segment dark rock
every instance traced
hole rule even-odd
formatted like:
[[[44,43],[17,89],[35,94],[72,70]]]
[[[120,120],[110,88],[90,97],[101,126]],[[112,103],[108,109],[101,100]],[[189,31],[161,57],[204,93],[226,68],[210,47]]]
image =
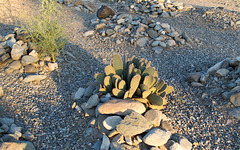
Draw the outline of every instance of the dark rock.
[[[97,16],[98,18],[103,19],[107,18],[111,16],[114,16],[115,14],[115,13],[111,7],[105,5],[101,5],[103,6],[97,10]]]

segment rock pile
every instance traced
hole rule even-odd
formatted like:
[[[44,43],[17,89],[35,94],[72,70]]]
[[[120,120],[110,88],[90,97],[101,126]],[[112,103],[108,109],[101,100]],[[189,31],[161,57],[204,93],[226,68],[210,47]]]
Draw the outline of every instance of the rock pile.
[[[90,30],[84,33],[85,37],[93,35],[97,32],[102,36],[104,40],[111,38],[115,38],[117,44],[121,44],[124,39],[118,39],[118,36],[124,36],[127,41],[128,39],[131,44],[141,47],[147,46],[151,46],[153,51],[160,54],[162,50],[169,47],[173,47],[179,45],[185,45],[186,42],[191,43],[193,42],[191,38],[184,32],[182,33],[176,29],[175,29],[167,23],[156,22],[148,18],[142,16],[133,18],[132,15],[124,14],[119,14],[115,15],[111,18],[100,19],[96,18],[91,20],[91,26],[94,27],[94,30]]]
[[[6,118],[0,118],[0,137],[1,135],[0,142],[0,149],[3,150],[35,150],[35,148],[34,146],[31,142],[29,142],[34,140],[34,135],[30,133],[32,132],[27,131],[25,132],[26,133],[22,132],[22,127],[19,127],[14,124],[14,120],[10,118]]]
[[[193,9],[193,6],[189,5],[185,5],[176,1],[175,2],[165,1],[158,1],[148,0],[146,1],[139,1],[129,6],[123,1],[118,5],[118,9],[121,10],[128,10],[136,12],[138,14],[149,14],[149,17],[159,17],[163,18],[174,17],[177,15],[177,12],[185,11],[189,11]]]
[[[82,0],[78,0],[72,3],[68,3],[67,1],[65,2],[64,0],[64,3],[68,4],[69,7],[74,7],[75,10],[79,11],[83,11],[87,13],[91,13],[95,11],[95,7],[91,1],[85,0],[86,1]]]
[[[79,113],[83,113],[86,116],[91,117],[91,119],[88,123],[88,128],[86,129],[87,135],[96,134],[94,135],[96,138],[97,128],[102,134],[102,141],[95,143],[92,147],[93,149],[98,150],[98,149],[102,150],[133,149],[149,149],[154,150],[167,149],[172,150],[179,149],[183,149],[190,150],[192,147],[192,143],[188,141],[184,136],[178,135],[169,122],[169,119],[161,111],[154,109],[149,109],[148,111],[144,104],[130,99],[126,100],[120,99],[115,98],[109,93],[105,95],[98,93],[98,84],[94,82],[94,84],[89,84],[88,88],[80,88],[72,97],[77,101],[73,104],[72,108],[77,110]],[[77,103],[81,103],[81,106],[78,106]],[[82,100],[84,99],[88,100],[85,102]]]
[[[228,58],[220,62],[219,62],[210,68],[208,69],[206,73],[199,72],[191,73],[187,76],[187,81],[191,83],[192,86],[199,87],[204,87],[202,88],[207,90],[203,93],[202,97],[211,97],[216,96],[221,97],[219,101],[219,103],[223,103],[226,107],[227,106],[232,104],[234,108],[233,108],[229,110],[229,114],[233,116],[238,119],[240,119],[240,57],[236,57],[235,59],[230,59]]]
[[[44,59],[40,59],[36,50],[35,49],[34,44],[30,42],[31,41],[27,39],[27,33],[26,33],[18,28],[15,28],[14,32],[16,33],[7,35],[0,44],[0,67],[1,67],[5,66],[2,64],[9,66],[5,68],[5,73],[8,74],[18,70],[19,71],[23,73],[25,73],[29,75],[24,80],[25,82],[29,82],[37,80],[41,80],[46,78],[45,72],[52,71],[58,68],[58,64],[55,62],[51,62],[51,57],[45,57]]]

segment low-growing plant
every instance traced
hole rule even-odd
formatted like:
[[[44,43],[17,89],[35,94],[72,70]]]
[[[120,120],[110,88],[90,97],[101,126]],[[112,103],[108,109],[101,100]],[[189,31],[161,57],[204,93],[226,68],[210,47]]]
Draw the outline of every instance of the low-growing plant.
[[[100,73],[95,74],[95,79],[100,83],[100,87],[99,91],[105,94],[110,92],[111,93],[118,98],[131,99],[139,101],[145,104],[150,108],[157,109],[163,109],[165,104],[167,103],[166,99],[166,95],[173,91],[173,87],[168,85],[162,80],[158,81],[158,74],[154,67],[151,67],[151,62],[144,59],[139,60],[134,56],[127,62],[125,57],[123,61],[117,53],[113,58],[112,64],[105,67],[105,74],[98,74]]]
[[[27,32],[28,33],[28,37],[27,38],[31,39],[32,42],[37,45],[38,49],[37,50],[40,55],[44,57],[44,56],[48,55],[52,57],[52,61],[55,61],[55,57],[58,55],[65,45],[67,41],[64,33],[64,29],[61,24],[60,21],[62,16],[61,7],[55,0],[41,0],[41,4],[39,6],[39,11],[35,14],[30,17],[27,17],[25,22],[21,24],[21,28]]]

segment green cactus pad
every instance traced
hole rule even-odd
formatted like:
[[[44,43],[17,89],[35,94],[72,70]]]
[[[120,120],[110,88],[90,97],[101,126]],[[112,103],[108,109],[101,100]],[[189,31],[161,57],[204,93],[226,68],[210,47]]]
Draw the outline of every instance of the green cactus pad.
[[[137,88],[136,93],[139,97],[140,96],[142,95],[142,92],[140,88]]]
[[[123,80],[121,80],[118,84],[118,89],[125,91],[126,89],[126,82]]]
[[[166,90],[165,88],[166,95],[167,95],[173,92],[174,88],[171,86],[167,86]]]
[[[166,92],[164,92],[166,91],[162,92],[159,96],[163,98],[166,96]]]
[[[148,107],[150,103],[149,103],[148,99],[144,98],[133,98],[131,99],[136,100],[147,105]]]
[[[162,88],[157,92],[160,93],[161,93],[166,90],[167,86],[165,83]]]
[[[145,77],[143,81],[143,84],[147,85],[150,89],[155,83],[155,80],[153,76],[151,75],[149,75]]]
[[[139,61],[134,55],[131,59],[131,62],[137,67],[139,63]]]
[[[151,93],[151,91],[149,89],[148,91],[144,91],[142,94],[142,98],[147,98]]]
[[[134,65],[135,64],[130,64],[128,69],[127,78],[127,85],[130,85],[131,80],[133,75]],[[130,88],[129,86],[128,88]]]
[[[144,76],[150,75],[154,75],[155,69],[154,67],[150,67],[148,68],[147,68],[143,71],[142,76],[144,78],[146,77]]]
[[[110,65],[109,65],[105,67],[105,74],[108,76],[112,76],[116,74],[116,72],[114,68]]]
[[[97,81],[101,84],[104,84],[104,78],[107,76],[104,74],[95,74],[94,76]]]
[[[149,86],[148,86],[144,84],[140,84],[140,86],[141,92],[148,91],[149,90]]]
[[[124,95],[124,99],[127,99],[129,96],[129,91],[126,91]]]
[[[115,85],[116,89],[118,87],[118,83],[121,79],[122,78],[118,75],[116,74],[112,76],[112,84]]]
[[[121,55],[116,54],[115,56],[114,54],[113,61],[113,67],[115,70],[117,75],[121,76],[123,72],[123,62],[120,56]]]
[[[99,93],[100,92],[104,94],[108,93],[108,89],[103,85],[100,85]]]
[[[106,76],[104,80],[104,84],[106,88],[110,91],[112,91],[112,83],[111,76]]]
[[[155,88],[156,86],[156,93],[162,88],[165,83],[165,81],[164,80],[160,80],[156,85]]]
[[[146,68],[152,67],[151,66],[151,61],[150,61],[146,64]]]
[[[163,105],[163,101],[162,97],[161,97],[156,94],[151,94],[151,95],[147,97],[147,98],[152,105],[156,105],[159,106]]]
[[[123,98],[125,93],[123,90],[120,90],[116,88],[115,87],[112,91],[113,95],[119,98]]]

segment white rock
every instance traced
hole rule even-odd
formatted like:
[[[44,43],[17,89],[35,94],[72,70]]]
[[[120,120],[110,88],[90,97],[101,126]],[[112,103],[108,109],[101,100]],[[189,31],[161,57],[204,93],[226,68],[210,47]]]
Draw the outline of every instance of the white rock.
[[[53,63],[48,63],[48,67],[50,71],[52,71],[58,68],[58,64],[55,62]]]
[[[38,61],[39,60],[34,57],[35,56],[26,55],[24,56],[23,56],[21,60],[21,64],[24,66],[28,65],[32,63],[34,63]]]
[[[13,44],[11,52],[11,56],[13,60],[19,60],[19,58],[23,55],[25,51],[25,47],[21,46],[17,44]]]
[[[26,82],[39,81],[44,79],[48,76],[44,75],[30,75],[23,79],[24,82]]]
[[[94,30],[88,30],[90,31],[86,31],[83,35],[85,37],[89,36],[94,35],[95,31],[94,33]]]
[[[152,146],[161,146],[167,143],[167,142],[170,138],[171,134],[171,132],[162,130],[157,128],[153,128],[155,129],[151,129],[143,138],[144,143],[145,143]]]

